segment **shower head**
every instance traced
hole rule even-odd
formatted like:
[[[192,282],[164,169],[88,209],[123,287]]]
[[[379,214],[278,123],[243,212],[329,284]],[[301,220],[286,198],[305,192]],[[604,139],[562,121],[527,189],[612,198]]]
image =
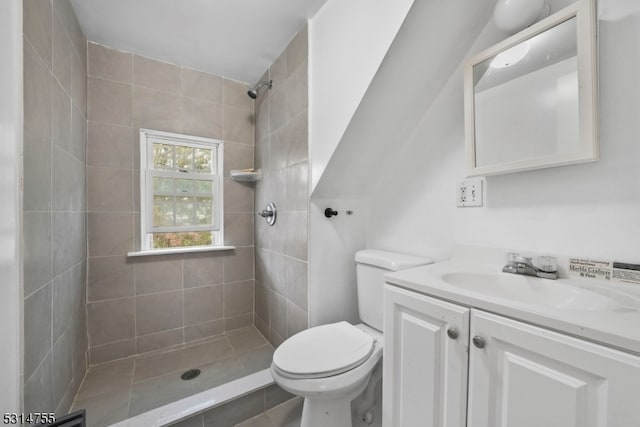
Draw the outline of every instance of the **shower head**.
[[[272,80],[267,80],[269,81],[263,81],[258,83],[251,88],[249,89],[247,93],[249,97],[255,100],[257,98],[259,91],[263,86],[267,86],[270,90],[272,87]]]

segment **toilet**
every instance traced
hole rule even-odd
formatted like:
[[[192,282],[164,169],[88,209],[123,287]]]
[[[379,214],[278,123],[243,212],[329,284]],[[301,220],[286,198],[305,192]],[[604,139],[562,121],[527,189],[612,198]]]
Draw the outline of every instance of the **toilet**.
[[[364,392],[366,402],[361,410],[362,417],[371,417],[369,410],[373,403],[373,391],[377,382],[381,377],[381,362],[383,347],[383,315],[384,273],[432,263],[428,258],[377,250],[368,249],[357,252],[355,258],[356,265],[358,306],[361,324],[353,325],[345,321],[313,327],[288,338],[274,352],[271,371],[274,380],[280,387],[293,394],[304,397],[301,427],[352,427],[351,401]]]

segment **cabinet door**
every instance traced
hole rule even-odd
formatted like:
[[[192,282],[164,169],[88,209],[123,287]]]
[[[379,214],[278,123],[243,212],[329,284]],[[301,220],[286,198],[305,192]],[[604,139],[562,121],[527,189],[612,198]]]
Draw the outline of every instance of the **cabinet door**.
[[[485,341],[484,349],[471,344],[469,383],[469,427],[640,427],[640,358],[623,352],[498,316],[473,310],[471,318],[471,337],[482,337]]]
[[[393,286],[385,285],[383,383],[383,426],[388,427],[464,427],[466,410],[469,321],[469,309],[428,297]],[[450,338],[447,333],[449,329],[455,330],[458,338]]]

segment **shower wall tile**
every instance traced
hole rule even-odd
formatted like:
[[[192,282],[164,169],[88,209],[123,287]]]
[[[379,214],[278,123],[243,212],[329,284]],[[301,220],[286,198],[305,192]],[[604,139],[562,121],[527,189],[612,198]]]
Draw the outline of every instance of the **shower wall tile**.
[[[134,85],[176,94],[181,94],[181,68],[175,65],[136,55],[134,57],[133,73]]]
[[[308,137],[308,31],[305,27],[294,37],[285,50],[269,69],[267,77],[273,79],[273,89],[265,92],[256,104],[255,151],[255,167],[263,170],[263,178],[256,186],[255,203],[257,208],[273,200],[279,209],[276,225],[271,228],[259,220],[255,225],[256,260],[255,299],[255,324],[275,347],[292,334],[308,327],[308,202],[309,198]]]
[[[229,294],[229,309],[225,313],[224,283],[253,281],[253,250],[254,186],[225,180],[225,241],[238,247],[236,252],[215,252],[146,257],[127,257],[127,252],[136,249],[140,241],[139,208],[139,129],[144,128],[225,139],[225,177],[231,168],[241,169],[253,166],[254,104],[246,95],[249,85],[206,73],[176,66],[90,43],[88,48],[89,98],[89,121],[87,125],[88,229],[89,260],[88,297],[91,307],[88,311],[90,346],[89,363],[94,364],[138,354],[157,351],[212,336],[253,323],[254,292],[245,285]],[[124,312],[124,326],[113,323],[105,313]],[[110,331],[115,328],[126,332]]]
[[[246,95],[251,86],[249,84],[229,79],[224,79],[223,85],[224,83],[223,101],[226,106],[241,109],[253,113],[254,107],[254,103],[252,99]]]
[[[132,86],[130,85],[93,77],[89,77],[88,82],[88,120],[98,122],[130,126],[132,123]]]
[[[182,95],[186,97],[201,99],[218,104],[222,104],[223,86],[223,78],[203,72],[184,68],[182,71]]]
[[[85,184],[86,108],[86,67],[83,59],[86,44],[71,5],[61,7],[61,1],[23,0],[24,62],[24,201],[23,205],[24,249],[24,393],[25,411],[56,411],[66,413],[86,371],[87,338],[86,311],[86,207]]]
[[[133,80],[133,54],[116,50],[94,43],[88,43],[88,76],[97,77],[123,83],[131,84]]]
[[[254,281],[246,281],[244,282],[232,283],[224,284],[223,298],[224,312],[225,319],[253,312],[254,304]]]
[[[115,168],[134,169],[133,156],[134,145],[133,131],[133,127],[106,124],[95,122],[88,122],[87,149],[87,166],[111,167]],[[138,168],[137,164],[134,168]]]
[[[53,20],[53,56],[52,60],[53,70],[53,74],[60,84],[64,89],[66,93],[71,94],[71,65],[73,50],[73,46],[65,28],[64,22],[58,13],[54,13]]]

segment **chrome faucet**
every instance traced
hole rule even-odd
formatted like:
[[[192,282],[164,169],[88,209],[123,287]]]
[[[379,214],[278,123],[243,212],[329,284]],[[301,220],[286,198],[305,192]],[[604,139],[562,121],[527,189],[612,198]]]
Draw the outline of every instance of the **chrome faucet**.
[[[546,256],[541,256],[536,258],[536,263],[538,266],[534,265],[532,258],[522,256],[517,253],[511,252],[506,254],[507,265],[504,266],[502,271],[508,273],[525,275],[555,280],[558,278],[557,265],[556,257]]]

